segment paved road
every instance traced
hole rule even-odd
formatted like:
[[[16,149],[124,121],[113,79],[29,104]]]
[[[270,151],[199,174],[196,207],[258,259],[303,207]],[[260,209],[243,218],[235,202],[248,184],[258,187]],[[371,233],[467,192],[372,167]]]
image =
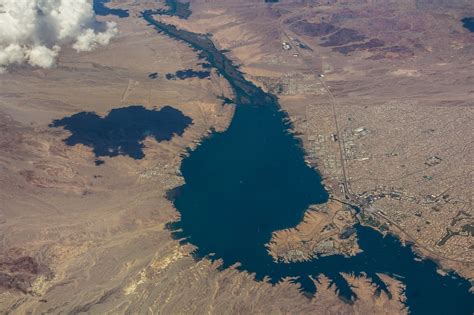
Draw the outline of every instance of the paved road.
[[[421,244],[403,228],[395,222],[387,217],[380,211],[372,207],[372,211],[368,210],[366,206],[360,202],[356,196],[352,194],[349,188],[348,178],[345,163],[346,161],[345,156],[344,140],[339,127],[338,122],[336,108],[337,103],[335,97],[326,84],[323,78],[319,78],[320,81],[331,98],[333,116],[335,123],[337,139],[339,145],[339,149],[341,162],[342,174],[345,198],[349,200],[349,203],[360,208],[362,212],[367,212],[376,217],[385,221],[394,226],[405,235],[407,239],[413,242],[418,247],[428,252],[433,256],[449,261],[461,263],[473,264],[474,261],[467,261],[449,258],[442,255],[432,250]]]
[[[345,198],[351,200],[355,199],[355,196],[351,195],[349,188],[346,169],[345,164],[345,156],[344,140],[341,132],[339,126],[337,117],[336,106],[336,100],[333,94],[328,87],[325,82],[323,78],[319,78],[321,83],[329,95],[331,99],[332,111],[336,129],[337,143],[338,141],[341,164],[343,182],[344,190],[344,194]]]

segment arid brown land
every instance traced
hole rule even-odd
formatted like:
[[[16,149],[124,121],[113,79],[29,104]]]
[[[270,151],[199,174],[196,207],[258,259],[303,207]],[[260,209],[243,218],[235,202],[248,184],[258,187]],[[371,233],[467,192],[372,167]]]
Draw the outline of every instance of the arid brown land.
[[[385,232],[389,231],[414,244],[417,251],[438,261],[443,268],[455,270],[464,276],[473,279],[474,253],[472,193],[473,73],[474,35],[462,26],[461,18],[474,15],[474,6],[468,1],[388,1],[350,3],[343,1],[320,2],[316,1],[299,2],[289,1],[267,4],[256,1],[192,1],[193,14],[187,21],[170,16],[169,22],[196,32],[213,34],[213,39],[220,48],[230,50],[227,54],[239,64],[249,79],[279,96],[281,105],[290,115],[296,132],[302,139],[307,152],[307,160],[321,172],[334,199],[359,205],[362,209],[360,220]],[[300,249],[299,237],[295,236],[289,250]],[[309,248],[301,257],[312,256]]]
[[[182,156],[208,134],[210,129],[225,130],[233,114],[233,104],[223,106],[221,97],[232,97],[228,84],[214,72],[206,79],[167,80],[164,74],[186,69],[203,70],[195,52],[185,44],[171,40],[148,26],[139,16],[140,9],[156,7],[156,3],[122,1],[110,5],[130,9],[130,18],[116,19],[121,34],[109,46],[81,54],[65,49],[60,53],[58,67],[43,71],[25,66],[12,66],[0,78],[0,238],[0,309],[2,313],[71,313],[113,314],[122,313],[318,313],[325,314],[404,313],[403,283],[385,275],[380,275],[391,294],[391,299],[386,293],[374,294],[376,289],[367,277],[344,276],[355,288],[356,295],[365,297],[348,304],[341,301],[327,278],[322,276],[315,280],[319,293],[314,297],[305,297],[289,278],[276,285],[255,281],[252,275],[232,269],[219,270],[219,263],[193,259],[191,246],[181,246],[166,228],[166,224],[177,219],[179,215],[165,195],[168,190],[183,183],[179,171]],[[144,159],[133,159],[126,156],[100,157],[105,163],[97,167],[92,148],[84,145],[67,146],[64,141],[70,134],[67,130],[50,127],[52,121],[81,112],[94,112],[103,117],[113,109],[125,107],[138,103],[149,109],[159,109],[168,105],[181,111],[194,121],[181,136],[175,136],[169,141],[158,142],[148,137],[144,142]],[[205,13],[197,2],[193,6],[198,16]]]

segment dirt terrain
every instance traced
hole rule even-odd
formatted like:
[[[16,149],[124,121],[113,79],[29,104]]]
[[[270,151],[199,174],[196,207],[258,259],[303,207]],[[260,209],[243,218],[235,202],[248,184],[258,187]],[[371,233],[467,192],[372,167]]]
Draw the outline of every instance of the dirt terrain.
[[[336,202],[332,201],[325,204],[312,206],[305,214],[303,221],[294,228],[279,231],[275,231],[268,247],[270,253],[275,260],[285,262],[305,261],[315,259],[321,256],[334,255],[354,256],[361,251],[357,243],[357,235],[353,226],[356,222],[354,212],[348,207]]]
[[[315,280],[319,293],[314,297],[303,295],[290,278],[276,285],[255,281],[253,276],[233,269],[220,270],[218,261],[213,263],[207,259],[194,260],[191,246],[183,246],[172,237],[166,225],[180,217],[166,197],[167,190],[183,183],[179,171],[181,160],[187,149],[195,147],[211,128],[224,131],[233,115],[233,104],[223,105],[222,97],[232,97],[228,84],[213,71],[208,79],[188,78],[169,81],[165,75],[183,70],[204,71],[195,52],[187,46],[156,33],[138,15],[141,9],[161,6],[154,2],[137,4],[131,1],[110,4],[130,9],[131,17],[122,19],[108,16],[104,19],[117,21],[120,34],[110,45],[91,52],[79,53],[63,48],[56,69],[41,70],[23,66],[11,67],[0,78],[0,201],[0,309],[2,313],[20,314],[31,313],[105,314],[130,313],[283,313],[359,314],[369,312],[389,314],[403,312],[403,286],[399,281],[386,276],[380,276],[388,286],[391,298],[384,292],[375,296],[375,288],[367,277],[344,276],[355,285],[356,295],[368,297],[348,304],[338,298],[336,289],[324,275]],[[182,135],[176,135],[169,141],[156,141],[150,137],[144,140],[143,158],[135,159],[128,156],[101,157],[103,164],[98,165],[92,147],[80,144],[69,146],[63,141],[71,135],[67,130],[50,126],[53,121],[82,112],[93,112],[105,118],[112,109],[124,108],[130,105],[141,105],[148,109],[160,109],[169,105],[193,120]]]
[[[138,16],[142,9],[164,7],[154,1],[128,1],[109,4],[130,10],[130,18],[105,17],[118,23],[120,34],[110,45],[92,52],[78,54],[65,48],[60,54],[58,68],[47,70],[17,67],[0,76],[0,311],[7,313],[216,313],[396,314],[405,313],[402,282],[382,274],[378,276],[387,284],[391,297],[382,291],[378,296],[369,278],[343,274],[360,298],[349,304],[341,300],[327,277],[314,279],[318,292],[314,297],[301,294],[290,278],[276,285],[255,281],[252,275],[232,269],[220,270],[218,262],[192,258],[192,248],[175,241],[165,226],[180,216],[165,196],[168,190],[183,183],[179,171],[182,154],[197,145],[210,129],[225,130],[233,114],[233,104],[223,106],[221,96],[232,97],[227,83],[213,71],[209,78],[166,79],[166,75],[189,69],[204,71],[195,51],[156,32]],[[472,101],[474,36],[461,26],[461,17],[474,15],[474,9],[469,1],[333,1],[329,3],[284,1],[268,5],[260,1],[221,1],[191,0],[192,14],[186,21],[172,16],[161,19],[195,32],[210,33],[214,42],[231,57],[254,83],[278,95],[307,151],[307,161],[321,172],[333,199],[330,204],[308,210],[302,223],[292,229],[276,231],[268,249],[277,261],[300,261],[328,254],[354,255],[358,251],[356,234],[350,228],[358,220],[415,243],[417,251],[472,279],[474,255],[472,192]],[[169,104],[194,120],[183,135],[161,142],[146,138],[143,160],[124,156],[103,159],[105,163],[96,167],[92,148],[82,145],[68,146],[62,141],[70,135],[62,128],[50,128],[51,121],[88,110],[104,117],[113,109],[134,104],[157,110]],[[357,216],[339,201],[364,205],[362,215]]]
[[[402,239],[415,243],[420,254],[432,257],[447,269],[454,269],[466,277],[473,278],[474,252],[472,194],[472,100],[474,36],[460,23],[463,17],[473,15],[473,4],[463,1],[431,3],[425,1],[383,1],[376,3],[361,1],[355,4],[334,1],[329,4],[315,2],[295,4],[292,0],[258,6],[257,1],[241,3],[233,1],[193,1],[193,16],[186,20],[170,17],[168,21],[197,32],[211,33],[215,42],[239,63],[249,78],[267,90],[277,94],[284,109],[290,114],[296,133],[301,135],[308,155],[307,160],[323,174],[327,187],[336,199],[349,200],[363,208],[363,222],[396,234]],[[312,256],[310,250],[301,257]]]

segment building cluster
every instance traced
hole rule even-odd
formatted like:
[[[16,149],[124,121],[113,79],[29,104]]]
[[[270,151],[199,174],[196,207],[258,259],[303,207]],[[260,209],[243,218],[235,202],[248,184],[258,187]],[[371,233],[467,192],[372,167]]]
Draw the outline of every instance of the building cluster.
[[[300,123],[300,127],[305,135],[307,135],[306,142],[306,160],[310,165],[315,166],[321,171],[325,178],[335,179],[339,179],[341,175],[341,162],[338,144],[334,133],[321,134],[321,117],[316,107],[308,106],[306,110],[306,118],[304,122]]]
[[[309,148],[307,151],[307,159],[310,163],[318,166],[318,168],[323,168],[326,175],[331,176],[335,176],[337,177],[340,172],[341,166],[341,162],[340,158],[331,141],[329,135],[323,135],[319,134],[317,135],[312,135],[308,136]]]
[[[168,190],[182,185],[184,184],[184,180],[179,170],[176,169],[176,167],[172,167],[168,165],[163,165],[160,163],[151,168],[148,168],[139,173],[138,176],[139,180],[156,181],[160,183],[164,190]]]
[[[363,203],[369,205],[380,199],[385,198],[400,201],[405,201],[420,205],[430,205],[433,211],[439,211],[440,207],[436,207],[444,204],[452,203],[454,200],[451,199],[449,194],[445,193],[436,195],[431,194],[431,195],[420,196],[409,194],[403,189],[401,188],[388,187],[384,185],[377,185],[374,190],[364,192],[358,195],[359,200],[363,201]]]
[[[282,49],[285,50],[290,50],[292,49],[291,45],[287,42],[282,42]]]
[[[369,130],[364,127],[359,127],[352,130],[344,131],[343,135],[344,153],[346,160],[365,161],[370,159],[370,154],[364,150],[363,151],[363,146],[357,144],[357,140],[359,140],[364,137],[370,134]]]

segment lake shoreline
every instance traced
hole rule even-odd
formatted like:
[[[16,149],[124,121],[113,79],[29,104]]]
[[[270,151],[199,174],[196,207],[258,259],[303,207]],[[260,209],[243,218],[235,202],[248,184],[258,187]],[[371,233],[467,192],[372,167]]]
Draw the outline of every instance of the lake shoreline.
[[[240,86],[233,81],[232,81],[230,82],[229,82],[234,89],[234,91],[237,91],[236,100],[237,106],[253,106],[249,104],[247,104],[249,100],[245,98],[245,89],[242,89],[242,86]],[[287,128],[288,133],[291,133],[291,129],[292,125],[289,123],[288,114],[284,111],[282,110],[280,105],[278,104],[277,99],[275,96],[270,96],[270,103],[271,101],[275,101],[275,105],[278,106],[278,112],[282,111],[284,112],[282,116],[285,122],[285,125]],[[144,12],[144,16],[150,24],[154,25],[162,32],[167,33],[165,27],[165,30],[163,30],[163,24],[157,22],[152,19],[153,12]],[[180,41],[184,41],[189,45],[195,49],[195,50],[200,51],[199,47],[194,46],[194,45],[187,42],[185,37],[190,34],[189,33],[188,31],[181,30],[182,34],[184,34],[184,38],[182,37],[177,36],[177,38],[176,39]],[[202,51],[199,53],[200,57],[205,59],[210,57],[208,53]],[[218,137],[218,135],[214,134],[213,134],[208,138],[204,139],[203,142],[211,142],[213,137]],[[168,27],[175,32],[181,32],[177,30],[175,26],[173,26],[167,25],[166,27]],[[264,95],[264,99],[264,103],[265,103],[269,100],[265,98],[269,96],[268,95],[262,91],[262,95]],[[240,91],[244,93],[244,97],[242,99],[242,97],[238,95],[238,91]],[[411,251],[412,250],[412,246],[406,246],[406,250],[407,249]],[[228,74],[224,72],[225,73],[221,73],[224,77],[228,78]],[[197,257],[201,258],[202,257],[206,257],[206,255],[198,255]],[[198,247],[198,252],[200,249],[198,244],[197,244],[193,244]],[[178,237],[183,235],[179,233],[178,235],[174,235]],[[166,34],[172,37],[174,37],[173,34]],[[219,66],[217,66],[217,70],[221,72],[219,68]],[[387,238],[390,239],[394,237],[390,236]],[[236,74],[242,76],[242,80],[243,78],[244,77],[240,74]],[[374,232],[379,233],[378,231],[374,230]],[[158,24],[162,25],[160,26],[162,27],[158,27]],[[186,186],[187,185],[181,187],[183,187],[183,190]],[[300,147],[300,149],[304,149],[301,146]],[[194,154],[197,151],[193,151]],[[187,161],[183,161],[184,164]],[[190,243],[194,243],[191,240]],[[410,254],[414,256],[414,253]],[[217,257],[218,260],[221,257]],[[429,262],[424,262],[424,264],[425,264]],[[235,117],[232,119],[235,120]],[[224,61],[226,61],[225,59],[224,57]],[[177,207],[178,209],[179,211],[179,207]],[[258,280],[258,276],[256,279]],[[225,64],[225,62],[222,63]],[[179,220],[178,223],[180,223]],[[303,214],[304,216],[304,211]],[[224,262],[225,264],[225,259]]]

